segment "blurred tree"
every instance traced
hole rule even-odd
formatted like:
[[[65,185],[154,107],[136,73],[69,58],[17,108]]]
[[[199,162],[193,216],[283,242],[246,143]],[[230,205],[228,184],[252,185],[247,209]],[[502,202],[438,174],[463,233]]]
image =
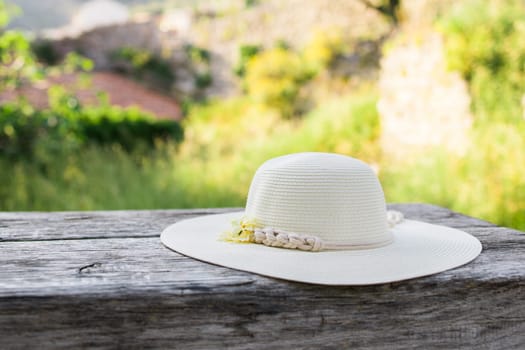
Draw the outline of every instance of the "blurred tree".
[[[244,77],[246,70],[246,66],[249,60],[256,55],[261,52],[262,49],[260,45],[241,45],[239,49],[239,59],[237,64],[234,68],[234,73],[239,77]]]
[[[370,0],[360,0],[360,2],[367,6],[367,7],[377,11],[384,16],[396,26],[399,22],[400,18],[399,17],[399,10],[401,6],[401,0],[376,0],[378,1]]]
[[[6,5],[4,1],[0,0],[0,91],[6,89],[15,89],[26,83],[45,78],[47,74],[51,72],[60,73],[70,73],[76,71],[90,71],[93,67],[92,61],[76,53],[69,53],[60,64],[52,68],[40,63],[34,51],[35,48],[22,32],[14,30],[6,30],[5,27],[9,22],[9,17],[18,12],[17,8],[10,5]]]
[[[305,83],[313,77],[314,73],[304,62],[300,55],[292,51],[279,48],[274,48],[255,55],[247,63],[245,77],[245,86],[249,95],[257,101],[280,112],[283,117],[289,118],[297,114],[301,105],[299,97],[300,90],[304,83]]]
[[[342,30],[335,28],[330,30],[320,30],[314,31],[312,39],[308,42],[303,51],[303,55],[307,63],[311,65],[314,70],[318,71],[326,68],[333,64],[336,59],[343,54],[348,45],[348,44],[345,40]]]
[[[471,0],[460,3],[448,16],[441,19],[438,25],[445,36],[446,59],[450,69],[459,71],[468,82],[477,123],[490,123],[497,122],[522,123],[524,119],[525,96],[524,92],[525,80],[525,43],[523,39],[525,35],[525,3],[521,0]]]
[[[9,22],[10,17],[18,12],[18,8],[15,6],[10,4],[6,4],[3,0],[0,0],[0,29],[3,29]]]
[[[38,67],[29,42],[20,32],[9,30],[5,30],[5,26],[8,24],[10,16],[17,12],[17,8],[6,4],[3,0],[0,0],[0,90],[7,88],[14,88],[19,86],[26,80],[32,80],[41,76],[42,71]]]

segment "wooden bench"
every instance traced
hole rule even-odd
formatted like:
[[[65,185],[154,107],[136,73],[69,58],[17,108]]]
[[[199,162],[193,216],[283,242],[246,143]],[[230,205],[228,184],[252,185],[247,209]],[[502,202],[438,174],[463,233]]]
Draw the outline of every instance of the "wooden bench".
[[[360,287],[327,287],[283,281],[203,263],[174,253],[161,244],[159,234],[168,225],[179,220],[205,214],[226,212],[234,209],[41,213],[0,213],[0,349],[28,349],[96,347],[108,348],[245,349],[259,348],[316,349],[322,348],[429,349],[525,349],[525,233],[497,226],[435,206],[418,204],[397,204],[389,207],[403,212],[407,218],[459,228],[479,237],[485,249],[476,260],[468,265],[428,277],[383,285]]]

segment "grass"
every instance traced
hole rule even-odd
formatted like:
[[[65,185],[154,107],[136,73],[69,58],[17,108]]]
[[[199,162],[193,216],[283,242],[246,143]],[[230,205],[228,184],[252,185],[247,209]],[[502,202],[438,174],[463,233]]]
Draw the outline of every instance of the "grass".
[[[471,137],[472,142],[468,151],[464,156],[453,155],[442,149],[436,148],[407,163],[386,165],[382,170],[380,177],[388,200],[395,202],[425,202],[439,205],[502,225],[525,230],[525,159],[525,123],[514,125],[501,123],[473,130]]]
[[[156,157],[152,159],[134,159],[119,148],[91,146],[73,155],[59,155],[54,158],[52,164],[45,166],[32,162],[0,163],[3,170],[0,174],[1,181],[3,185],[0,194],[2,210],[81,210],[104,209],[121,209],[159,207],[163,206],[160,186],[156,180]]]
[[[128,153],[115,146],[90,146],[73,153],[44,156],[45,162],[9,161],[0,158],[0,180],[3,185],[0,190],[0,210],[71,210],[209,207],[222,206],[242,206],[253,174],[258,166],[267,159],[287,153],[303,151],[328,151],[344,153],[357,153],[364,156],[375,153],[374,139],[378,136],[378,118],[375,109],[375,96],[368,96],[359,98],[342,98],[331,102],[309,114],[304,120],[281,121],[276,113],[256,105],[245,99],[236,99],[195,107],[186,122],[186,141],[180,146],[170,143],[158,143],[155,151]]]

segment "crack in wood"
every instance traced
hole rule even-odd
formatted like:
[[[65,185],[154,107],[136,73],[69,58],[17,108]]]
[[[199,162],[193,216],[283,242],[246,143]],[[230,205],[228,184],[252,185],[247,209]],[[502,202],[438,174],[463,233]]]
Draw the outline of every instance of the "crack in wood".
[[[64,220],[72,220],[70,221],[77,220],[85,220],[94,218],[91,216],[87,216],[87,215],[85,216],[78,216],[68,217],[64,217]]]
[[[80,267],[78,270],[79,275],[80,274],[85,273],[90,273],[92,268],[98,268],[102,266],[102,263],[98,262],[94,262],[94,263]]]

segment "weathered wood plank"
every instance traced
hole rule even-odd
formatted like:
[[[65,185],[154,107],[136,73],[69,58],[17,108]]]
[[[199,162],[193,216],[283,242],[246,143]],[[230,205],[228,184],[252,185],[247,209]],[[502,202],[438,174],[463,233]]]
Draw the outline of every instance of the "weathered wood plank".
[[[232,290],[219,289],[211,298],[207,290],[187,295],[126,294],[110,297],[70,296],[53,299],[32,298],[3,300],[2,313],[3,344],[9,348],[27,348],[38,344],[42,348],[75,348],[82,346],[137,348],[214,349],[225,347],[241,349],[254,348],[305,348],[309,349],[330,348],[407,349],[521,349],[524,343],[523,302],[523,285],[502,284],[487,286],[474,284],[467,288],[463,285],[430,285],[416,292],[411,284],[390,285],[379,288],[331,288],[327,290],[289,283],[269,285],[253,283],[240,294]],[[302,292],[303,296],[297,297],[291,293]],[[509,298],[500,299],[502,293]],[[496,299],[499,307],[493,306]]]
[[[215,209],[173,210],[111,211],[75,212],[55,212],[51,214],[44,212],[0,212],[0,241],[51,240],[79,239],[83,238],[138,237],[147,237],[158,236],[163,228],[180,220],[202,215],[228,212],[234,210],[230,208],[217,208]]]
[[[101,348],[179,348],[183,349],[224,348],[359,348],[524,349],[525,342],[525,234],[454,213],[439,207],[424,205],[393,205],[408,217],[461,228],[479,237],[485,250],[472,264],[425,278],[368,287],[325,287],[282,281],[199,262],[172,252],[161,245],[158,235],[165,226],[185,216],[202,215],[202,211],[95,212],[81,213],[0,213],[0,234],[5,240],[0,245],[0,349],[96,347]],[[38,235],[24,233],[24,228],[41,228]],[[76,215],[85,215],[85,219],[69,220]],[[208,213],[226,210],[204,210]],[[73,230],[68,221],[75,221]]]
[[[184,289],[196,284],[200,288],[215,288],[221,285],[252,283],[254,275],[231,270],[186,258],[165,248],[157,237],[149,238],[132,238],[88,239],[64,241],[8,242],[0,243],[2,266],[0,273],[0,296],[26,295],[45,296],[86,294],[103,292],[118,294],[124,290],[148,292],[152,286],[160,292]],[[512,234],[502,229],[484,229],[476,229],[485,246],[489,246],[474,263],[431,277],[435,280],[449,281],[484,280],[495,281],[521,279],[525,280],[525,271],[523,257],[525,253],[525,235],[517,233]],[[501,240],[486,240],[481,235],[492,237],[496,234],[506,237]]]
[[[44,212],[0,212],[0,241],[51,240],[79,239],[83,238],[138,237],[149,237],[158,236],[164,227],[181,220],[201,215],[214,214],[242,210],[242,208],[216,208],[214,209],[173,210],[112,211],[76,212],[55,212],[51,214]],[[431,222],[459,228],[466,227],[496,227],[487,222],[465,216],[440,207],[426,204],[410,205],[401,205],[391,204],[388,208],[402,210],[408,218]],[[461,220],[455,219],[461,216]]]
[[[252,283],[257,276],[191,260],[171,252],[161,246],[156,238],[145,238],[141,239],[118,239],[83,241],[73,241],[66,245],[55,242],[42,242],[38,250],[29,248],[27,243],[12,244],[8,247],[2,247],[3,262],[0,274],[0,297],[22,295],[47,297],[58,295],[97,294],[103,291],[108,294],[118,294],[124,291],[148,292],[153,288],[159,292],[173,292],[181,289],[187,291],[196,285],[198,289]],[[512,248],[508,246],[500,249],[489,249],[473,263],[432,277],[433,281],[468,281],[473,280],[503,282],[525,279],[523,258],[516,260]],[[517,254],[525,254],[524,244]]]

